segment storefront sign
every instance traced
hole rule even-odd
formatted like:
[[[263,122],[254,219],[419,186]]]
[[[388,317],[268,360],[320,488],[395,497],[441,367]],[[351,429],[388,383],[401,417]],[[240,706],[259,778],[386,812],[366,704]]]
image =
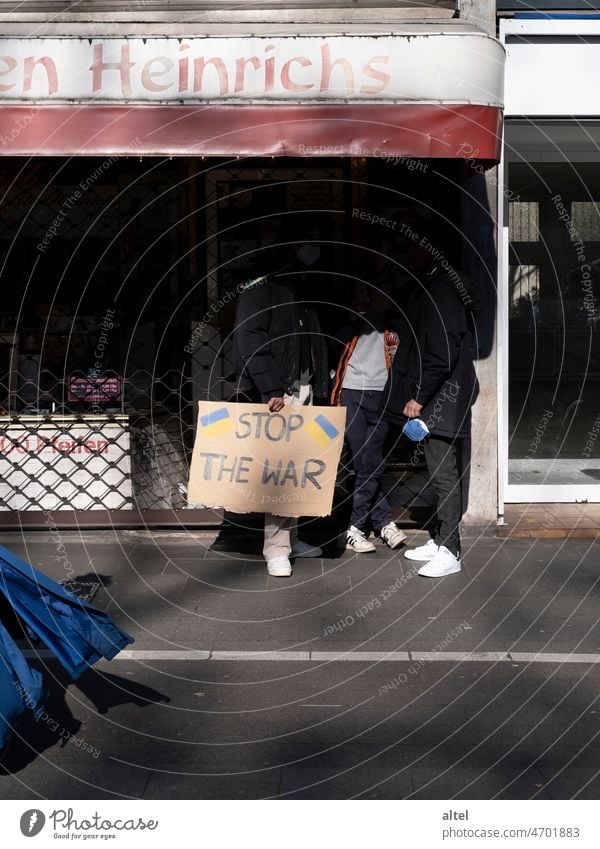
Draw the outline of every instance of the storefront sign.
[[[270,413],[265,404],[225,404],[218,402],[200,402],[198,423],[188,490],[188,500],[191,504],[224,508],[238,513],[259,512],[291,517],[310,516],[325,516],[331,514],[334,486],[342,447],[346,410],[341,407],[287,407],[279,413]]]
[[[107,401],[115,403],[120,401],[121,397],[122,386],[120,377],[109,377],[100,375],[96,378],[84,377],[78,377],[72,376],[68,378],[68,397],[69,401],[80,401],[88,403],[96,404]]]
[[[0,95],[4,101],[111,101],[191,102],[196,101],[243,102],[364,100],[451,103],[502,106],[504,52],[501,44],[478,31],[437,32],[376,37],[189,38],[78,38],[0,39]]]
[[[102,425],[98,427],[72,424],[58,429],[52,426],[40,426],[8,425],[0,431],[0,510],[66,510],[133,509],[129,431],[118,425]]]

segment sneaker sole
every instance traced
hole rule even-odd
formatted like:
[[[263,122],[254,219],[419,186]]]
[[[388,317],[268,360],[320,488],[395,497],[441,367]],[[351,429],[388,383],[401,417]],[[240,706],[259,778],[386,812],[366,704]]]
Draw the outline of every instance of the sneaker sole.
[[[459,565],[446,571],[442,574],[429,574],[425,571],[422,571],[428,567],[424,567],[418,571],[419,576],[434,578],[441,578],[453,574],[459,573],[461,570],[461,566]]]
[[[292,571],[278,571],[268,570],[268,574],[273,577],[289,577],[292,575]]]
[[[355,552],[356,553],[364,554],[369,553],[376,553],[377,549],[375,547],[367,549],[362,549],[364,550],[357,549],[352,546],[348,544],[345,545],[346,550],[350,550]]]

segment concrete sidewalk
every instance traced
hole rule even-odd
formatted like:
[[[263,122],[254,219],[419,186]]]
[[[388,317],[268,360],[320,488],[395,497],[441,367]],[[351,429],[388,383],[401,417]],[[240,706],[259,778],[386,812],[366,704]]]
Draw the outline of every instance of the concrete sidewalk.
[[[598,705],[600,658],[599,603],[600,549],[595,539],[464,539],[464,571],[437,581],[416,576],[417,565],[381,545],[374,555],[358,555],[328,546],[322,560],[297,560],[292,579],[270,578],[259,553],[220,554],[210,551],[211,533],[118,531],[2,534],[0,542],[56,579],[76,578],[101,584],[93,600],[137,639],[131,649],[69,685],[52,659],[41,658],[52,684],[47,718],[42,724],[26,723],[5,764],[9,774],[0,780],[0,798],[227,798],[231,797],[426,798],[596,798],[600,789]],[[425,533],[415,531],[409,542],[425,542]]]

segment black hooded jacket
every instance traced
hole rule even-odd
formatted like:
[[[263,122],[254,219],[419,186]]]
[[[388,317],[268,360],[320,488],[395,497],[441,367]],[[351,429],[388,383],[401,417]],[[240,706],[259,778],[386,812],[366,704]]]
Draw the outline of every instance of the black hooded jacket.
[[[234,332],[234,355],[236,372],[239,377],[239,392],[246,392],[255,388],[263,401],[291,393],[300,376],[303,337],[308,343],[314,397],[325,398],[328,394],[327,350],[321,334],[316,314],[310,309],[300,310],[290,286],[273,276],[266,276],[253,281],[245,286],[238,301]],[[302,312],[306,321],[302,323]]]
[[[402,411],[411,398],[424,406],[420,415],[432,434],[447,437],[464,437],[470,435],[471,421],[471,408],[477,398],[479,387],[473,363],[474,353],[474,323],[471,296],[460,279],[434,268],[413,291],[406,308],[406,319],[398,348],[384,393],[384,418],[400,426],[407,420]]]

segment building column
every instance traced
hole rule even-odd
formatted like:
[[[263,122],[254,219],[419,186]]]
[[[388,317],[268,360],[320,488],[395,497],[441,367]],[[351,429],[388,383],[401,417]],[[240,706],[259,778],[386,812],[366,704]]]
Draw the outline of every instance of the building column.
[[[460,0],[460,19],[468,22],[476,26],[483,31],[494,37],[496,36],[496,4],[495,0]]]
[[[463,250],[463,268],[466,275],[476,286],[481,299],[480,314],[477,323],[479,353],[476,366],[480,387],[479,397],[473,409],[469,506],[464,523],[474,525],[496,525],[498,514],[498,428],[497,323],[497,167],[484,172],[482,167],[476,160],[477,152],[472,151],[473,159],[465,162],[462,182],[461,219],[464,237]],[[474,25],[491,36],[496,38],[496,0],[460,0],[460,19]]]
[[[463,235],[463,269],[467,278],[475,288],[480,299],[479,312],[476,323],[477,335],[477,353],[476,368],[480,386],[479,396],[473,409],[469,506],[464,522],[478,525],[495,524],[498,516],[498,437],[497,309],[497,167],[483,173],[483,166],[475,160],[467,160],[463,167],[461,207],[461,219]]]

